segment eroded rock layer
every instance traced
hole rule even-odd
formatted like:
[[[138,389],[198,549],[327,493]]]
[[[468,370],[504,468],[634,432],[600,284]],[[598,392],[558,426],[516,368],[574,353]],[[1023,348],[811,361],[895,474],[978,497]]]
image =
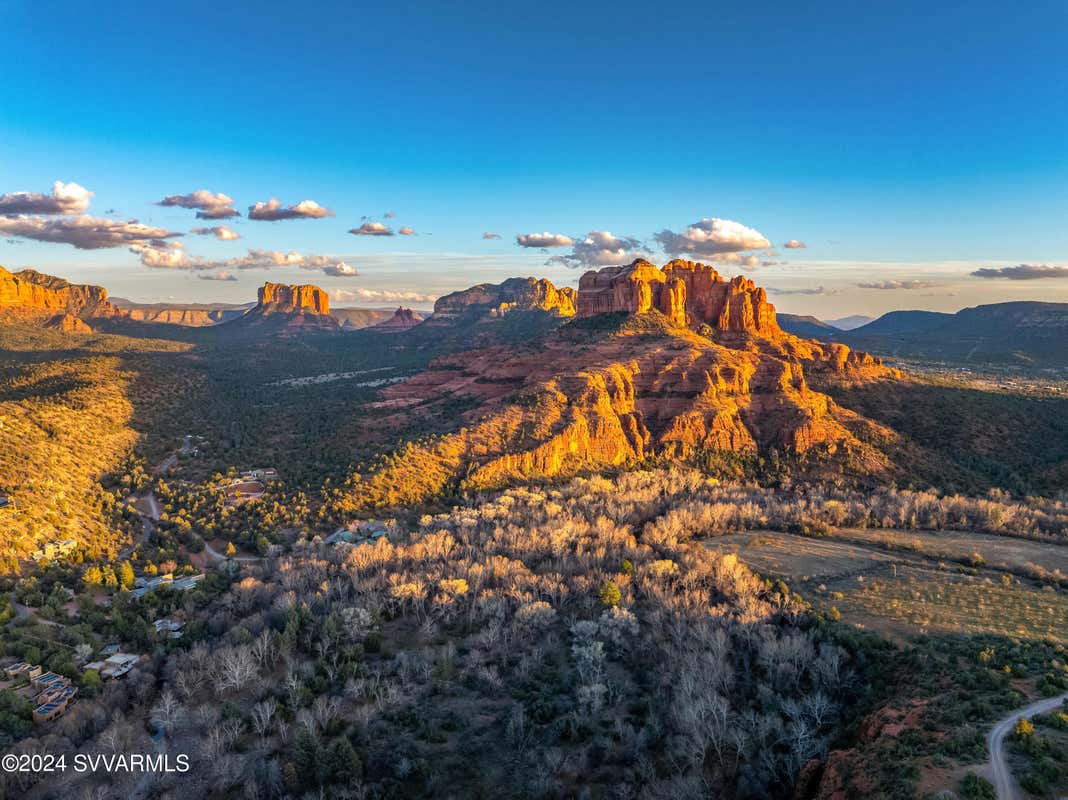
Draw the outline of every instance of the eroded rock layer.
[[[775,338],[782,334],[775,318],[775,308],[768,302],[765,290],[755,286],[752,281],[742,276],[727,280],[711,265],[682,260],[670,261],[662,269],[641,258],[626,266],[610,267],[585,273],[580,280],[577,302],[577,315],[584,317],[611,312],[643,313],[655,309],[662,313],[675,324],[694,327],[706,324],[717,330],[753,333]]]
[[[562,317],[573,317],[576,312],[576,293],[574,289],[557,287],[547,279],[532,278],[511,278],[499,284],[479,284],[468,289],[443,296],[436,301],[432,321],[439,323],[473,312],[483,316],[500,317],[514,310],[539,310],[554,313]]]
[[[325,291],[315,285],[295,285],[277,284],[268,282],[258,290],[258,308],[274,312],[301,312],[325,315],[330,315],[329,297]]]
[[[894,433],[834,403],[830,396],[810,387],[806,374],[819,375],[821,382],[889,380],[897,375],[866,355],[777,332],[774,337],[755,334],[722,342],[673,323],[654,309],[609,329],[577,320],[527,346],[499,346],[457,353],[435,360],[427,371],[384,391],[379,409],[393,409],[396,426],[410,423],[412,414],[432,416],[442,404],[466,406],[462,431],[408,448],[405,457],[360,480],[356,492],[374,502],[411,502],[451,487],[475,489],[572,474],[581,470],[633,464],[652,458],[688,458],[704,452],[730,452],[755,455],[773,452],[846,466],[854,474],[879,474],[891,467],[878,445]]]
[[[95,319],[111,318],[121,316],[122,312],[110,303],[105,289],[98,286],[72,284],[62,279],[26,269],[13,274],[0,266],[0,315],[9,320],[31,322],[74,332],[86,332],[92,329],[88,323]]]

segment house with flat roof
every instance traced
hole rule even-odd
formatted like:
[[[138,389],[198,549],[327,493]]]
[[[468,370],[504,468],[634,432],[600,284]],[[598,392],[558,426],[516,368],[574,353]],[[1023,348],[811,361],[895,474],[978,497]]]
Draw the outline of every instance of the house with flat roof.
[[[183,577],[178,579],[173,582],[173,588],[182,591],[187,591],[195,588],[207,576],[203,573]]]
[[[63,714],[67,709],[70,703],[77,694],[78,689],[65,679],[65,684],[43,692],[39,694],[35,701],[35,706],[33,712],[33,719],[36,724],[47,722],[53,720]]]
[[[166,634],[167,638],[177,639],[182,637],[181,629],[185,626],[185,622],[168,618],[162,618],[154,621],[153,625],[157,634]]]
[[[140,656],[136,654],[116,653],[105,660],[104,665],[100,672],[101,677],[106,678],[118,678],[128,673],[138,661]]]

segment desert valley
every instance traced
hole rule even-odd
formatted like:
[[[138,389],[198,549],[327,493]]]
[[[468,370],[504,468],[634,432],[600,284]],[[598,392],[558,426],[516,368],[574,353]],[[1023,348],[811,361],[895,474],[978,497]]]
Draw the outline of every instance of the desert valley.
[[[958,360],[946,335],[924,340],[940,359],[901,358],[901,338],[834,330],[822,337],[792,334],[756,283],[693,261],[636,262],[586,272],[574,289],[527,277],[444,295],[425,319],[410,310],[336,309],[317,286],[265,283],[247,306],[142,307],[35,271],[0,272],[3,452],[4,685],[0,732],[10,752],[180,752],[207,759],[193,775],[5,776],[5,791],[38,798],[73,792],[170,795],[194,785],[202,796],[347,795],[355,787],[372,796],[545,796],[594,796],[894,797],[994,784],[984,736],[992,723],[1033,701],[1068,693],[1068,507],[1060,493],[1068,463],[1063,370],[1045,344],[1014,362]],[[1059,791],[1065,714],[1032,715],[1036,730],[1002,757],[1033,795]],[[1001,328],[973,326],[974,348],[1003,341]],[[1054,330],[1068,319],[1068,304],[1043,309]]]
[[[161,3],[0,1],[0,733],[0,800],[1065,800],[1068,796],[1068,7],[1064,0],[861,3],[587,2]]]

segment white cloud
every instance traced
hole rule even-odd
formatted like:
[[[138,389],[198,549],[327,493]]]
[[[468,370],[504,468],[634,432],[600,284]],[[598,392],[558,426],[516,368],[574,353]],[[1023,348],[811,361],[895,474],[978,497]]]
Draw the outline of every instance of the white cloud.
[[[338,277],[349,277],[356,276],[358,273],[355,267],[353,267],[345,262],[340,261],[335,264],[323,267],[323,272],[327,275]]]
[[[242,238],[238,233],[226,226],[215,226],[211,227],[203,227],[193,228],[190,232],[197,235],[212,236],[220,240],[228,241],[237,240]]]
[[[436,295],[407,291],[377,290],[359,288],[361,289],[335,289],[332,293],[332,298],[338,302],[406,302],[429,303],[437,299]]]
[[[787,249],[803,249],[808,247],[805,242],[795,239],[791,239],[784,243],[783,247]]]
[[[200,280],[219,281],[236,281],[239,279],[235,275],[228,271],[222,270],[217,272],[206,274],[202,274],[197,276]]]
[[[271,198],[266,202],[258,202],[249,207],[248,217],[253,220],[268,221],[274,221],[305,218],[310,219],[318,219],[335,216],[334,212],[312,200],[305,200],[284,208],[277,199]]]
[[[93,193],[76,183],[66,183],[55,181],[50,195],[40,193],[18,192],[0,195],[0,215],[34,214],[51,215],[63,215],[74,214],[87,210]]]
[[[575,242],[569,255],[551,257],[549,263],[559,263],[573,268],[596,267],[628,263],[643,254],[639,251],[643,244],[638,239],[631,237],[618,237],[607,231],[590,231],[583,239]]]
[[[132,244],[130,250],[138,255],[142,264],[148,268],[169,269],[199,269],[200,259],[186,255],[182,242],[156,242],[158,243]]]
[[[487,240],[500,239],[502,238],[500,234],[486,231],[482,235],[482,239]]]
[[[0,234],[42,241],[69,244],[79,249],[97,249],[126,246],[174,237],[182,234],[155,227],[141,224],[135,220],[122,221],[91,217],[87,214],[72,217],[50,218],[21,216],[11,217],[0,217]]]
[[[542,233],[535,233],[521,234],[516,236],[516,243],[520,246],[526,248],[549,248],[570,246],[574,244],[574,240],[567,235],[544,232]]]
[[[400,235],[409,236],[416,235],[414,229],[408,226],[405,226],[400,228],[397,232]]]
[[[213,260],[187,254],[180,242],[155,242],[135,244],[129,248],[138,255],[142,264],[148,268],[202,271],[268,269],[279,267],[290,267],[308,270],[320,270],[331,276],[349,276],[357,274],[355,268],[336,258],[324,255],[254,249],[249,249],[246,255],[222,260]]]
[[[222,193],[214,193],[204,188],[184,195],[172,195],[166,197],[156,205],[167,207],[178,207],[197,210],[196,218],[210,220],[230,218],[241,215],[233,206],[233,199]]]
[[[714,263],[721,265],[733,265],[742,267],[744,269],[751,269],[759,267],[763,265],[770,265],[774,262],[763,262],[760,256],[755,255],[731,252],[727,253],[713,254],[707,257]]]
[[[669,256],[676,256],[686,254],[708,257],[713,255],[759,249],[769,249],[772,245],[763,234],[736,221],[716,218],[705,218],[687,227],[681,234],[665,229],[654,236]]]
[[[366,236],[393,236],[394,232],[391,228],[380,222],[365,222],[358,228],[350,229],[348,232],[355,235]]]

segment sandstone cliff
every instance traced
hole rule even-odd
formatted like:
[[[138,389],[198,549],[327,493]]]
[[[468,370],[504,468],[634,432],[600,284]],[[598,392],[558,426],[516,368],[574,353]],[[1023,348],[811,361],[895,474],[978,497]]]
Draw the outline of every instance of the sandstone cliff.
[[[258,304],[243,316],[228,325],[235,325],[241,328],[253,328],[286,336],[312,332],[337,332],[341,330],[340,322],[330,314],[329,297],[325,291],[315,285],[294,285],[278,284],[267,282],[258,291]]]
[[[89,285],[76,285],[59,278],[42,274],[34,270],[24,270],[13,274],[0,266],[0,316],[9,320],[46,324],[64,330],[82,332],[90,330],[88,323],[95,319],[103,319],[121,316],[122,312],[109,302],[105,288]]]
[[[767,300],[766,292],[747,278],[739,276],[727,281],[713,266],[691,261],[675,260],[660,268],[641,258],[628,265],[587,272],[580,279],[577,308],[578,315],[584,317],[609,312],[643,313],[656,309],[678,325],[696,327],[707,325],[717,330],[754,333],[774,338],[782,334],[775,318],[775,309]]]
[[[258,308],[272,312],[291,313],[307,313],[323,315],[329,315],[329,297],[325,291],[315,285],[293,285],[277,284],[268,282],[258,290]]]
[[[443,296],[436,301],[431,321],[437,323],[471,313],[486,317],[501,317],[510,312],[536,310],[552,313],[561,317],[575,316],[576,291],[570,288],[558,288],[546,279],[524,278],[511,278],[499,284],[479,284],[468,289]]]
[[[529,344],[471,350],[439,358],[424,372],[385,390],[377,408],[395,411],[392,420],[398,428],[411,423],[411,415],[446,418],[457,403],[469,409],[464,415],[465,429],[426,444],[410,444],[403,458],[358,481],[353,492],[371,502],[413,502],[451,487],[474,490],[663,458],[688,459],[725,451],[756,456],[774,452],[809,462],[821,474],[879,475],[892,469],[880,446],[894,438],[893,432],[835,403],[830,396],[811,387],[806,373],[818,374],[822,383],[892,380],[897,375],[867,355],[782,334],[761,307],[763,294],[746,283],[709,280],[725,287],[717,314],[731,324],[765,328],[775,335],[755,333],[720,341],[680,325],[655,309],[621,320],[578,319]],[[620,294],[639,310],[650,297],[640,290],[631,296],[629,286]],[[748,295],[751,315],[730,311],[739,295]],[[652,276],[633,284],[669,284]]]
[[[187,327],[205,327],[217,325],[237,318],[246,312],[247,307],[235,306],[213,306],[205,304],[176,305],[172,304],[141,304],[115,301],[115,303],[131,321],[175,325]]]

